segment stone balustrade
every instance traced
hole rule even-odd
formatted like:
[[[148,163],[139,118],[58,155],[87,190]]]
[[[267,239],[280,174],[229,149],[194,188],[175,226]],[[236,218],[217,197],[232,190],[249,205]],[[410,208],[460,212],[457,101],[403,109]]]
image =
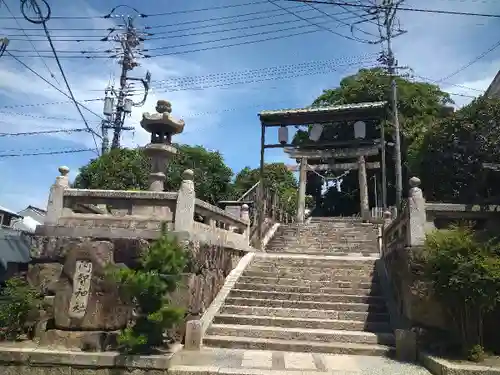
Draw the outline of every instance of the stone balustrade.
[[[409,182],[411,187],[408,198],[404,203],[402,209],[398,215],[394,217],[392,213],[387,211],[384,214],[384,222],[382,250],[383,257],[396,249],[423,246],[425,239],[425,235],[435,229],[441,229],[459,221],[473,221],[478,229],[492,229],[497,228],[500,223],[500,206],[494,205],[476,205],[426,202],[420,187],[420,180],[416,177],[412,177]]]
[[[47,217],[44,225],[38,227],[36,233],[45,236],[113,238],[133,238],[152,239],[157,238],[163,225],[168,230],[189,233],[190,237],[210,244],[239,249],[247,249],[249,245],[249,219],[248,206],[243,203],[237,213],[217,207],[196,198],[192,170],[186,170],[183,175],[183,179],[179,192],[133,191],[78,189],[70,188],[68,177],[69,169],[65,167],[59,167],[60,174],[51,188],[47,208]]]

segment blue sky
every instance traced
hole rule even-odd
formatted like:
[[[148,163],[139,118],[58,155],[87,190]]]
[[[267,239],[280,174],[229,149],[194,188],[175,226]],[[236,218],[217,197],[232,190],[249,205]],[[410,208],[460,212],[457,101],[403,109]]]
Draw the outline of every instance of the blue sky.
[[[308,106],[323,89],[335,87],[341,78],[363,66],[374,66],[374,59],[365,57],[377,52],[379,48],[340,37],[336,33],[351,36],[349,28],[338,23],[316,10],[281,0],[276,3],[333,31],[328,32],[282,10],[269,2],[228,8],[227,5],[251,3],[251,0],[179,0],[166,2],[129,0],[114,1],[49,0],[53,16],[98,16],[106,14],[116,5],[126,4],[136,8],[142,13],[179,12],[174,14],[140,19],[135,23],[140,27],[173,24],[178,26],[151,29],[157,39],[146,42],[145,48],[158,48],[155,53],[163,54],[201,49],[206,50],[144,59],[132,75],[141,76],[149,69],[152,73],[152,92],[145,106],[136,109],[126,124],[137,129],[124,135],[122,144],[132,146],[147,144],[148,136],[138,125],[143,111],[154,111],[155,100],[166,99],[173,103],[173,115],[186,121],[185,132],[175,140],[190,144],[199,144],[222,153],[228,165],[236,172],[247,165],[257,167],[259,158],[260,129],[257,114],[260,110]],[[407,12],[400,12],[401,25],[409,32],[395,40],[395,52],[401,66],[411,66],[418,75],[437,80],[449,75],[472,60],[497,42],[500,19]],[[0,57],[0,133],[79,128],[83,125],[74,106],[61,94],[28,71],[10,57]],[[44,156],[0,157],[0,205],[18,210],[30,204],[42,207],[46,205],[48,189],[56,177],[58,165],[68,165],[72,178],[96,154],[86,153]],[[199,90],[169,90],[160,82],[168,79],[265,68],[313,61],[336,60],[348,57],[359,63],[355,66],[344,66],[336,70],[323,68],[320,74]],[[118,64],[111,59],[60,59],[77,100],[100,98],[111,77],[118,78]],[[111,45],[96,40],[105,33],[102,29],[113,27],[113,20],[95,18],[82,20],[53,18],[47,24],[55,40],[56,50],[106,50]],[[487,87],[500,67],[500,47],[440,85],[443,89],[462,96],[453,96],[458,105],[464,104]],[[83,132],[48,136],[0,137],[0,155],[93,147],[92,138]],[[500,14],[500,3],[496,0],[407,0],[406,7],[412,7]],[[33,47],[20,30],[5,29],[19,27],[4,5],[0,5],[0,34],[12,37],[9,50],[32,51]],[[53,59],[33,57],[33,52],[11,52],[57,86],[63,82]],[[43,37],[41,26],[28,23],[20,16],[19,0],[5,0],[21,26],[30,37],[38,51],[49,51],[49,46]],[[320,31],[302,35],[224,48],[206,49],[212,47],[276,37],[315,29]],[[287,161],[281,150],[266,151],[266,161]],[[60,40],[82,35],[91,36],[97,41],[78,43]],[[326,5],[317,7],[326,13],[335,14],[345,11],[335,6]],[[84,111],[91,126],[99,130],[99,118]],[[211,43],[206,41],[259,33],[266,34]],[[102,113],[102,102],[96,101],[85,104],[95,112]],[[227,21],[193,22],[226,16]],[[209,11],[192,11],[198,8],[223,8]],[[96,29],[70,32],[69,28]],[[63,104],[35,105],[59,101]],[[363,27],[367,32],[376,32],[371,27]],[[351,15],[343,14],[335,17],[343,19]],[[56,76],[57,82],[50,77],[49,70]],[[280,31],[293,27],[300,27],[294,30]],[[175,31],[191,27],[188,31]],[[256,17],[260,20],[246,21]],[[250,74],[244,80],[251,80]]]

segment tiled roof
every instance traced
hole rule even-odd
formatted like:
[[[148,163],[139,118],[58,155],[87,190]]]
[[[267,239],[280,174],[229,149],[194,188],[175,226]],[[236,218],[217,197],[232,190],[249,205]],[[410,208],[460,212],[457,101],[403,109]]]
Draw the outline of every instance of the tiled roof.
[[[336,112],[349,111],[353,110],[382,108],[386,106],[388,102],[382,101],[377,102],[371,102],[350,104],[340,105],[335,106],[315,107],[306,108],[292,109],[271,110],[261,111],[258,115],[262,117],[274,115],[280,115],[308,113]]]
[[[21,215],[20,215],[14,211],[11,210],[2,206],[0,206],[0,212],[4,212],[14,216],[21,217]]]

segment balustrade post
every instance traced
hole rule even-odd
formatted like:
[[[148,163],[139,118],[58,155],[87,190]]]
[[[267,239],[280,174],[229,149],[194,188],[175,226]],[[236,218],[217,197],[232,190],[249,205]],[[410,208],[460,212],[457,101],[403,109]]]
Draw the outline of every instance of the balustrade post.
[[[195,204],[196,198],[193,177],[194,179],[194,171],[188,169],[183,172],[183,179],[178,194],[174,222],[174,231],[192,231],[194,222]]]
[[[425,240],[425,227],[426,221],[425,202],[425,198],[423,197],[423,193],[420,187],[421,181],[418,177],[412,177],[409,181],[410,186],[408,202],[409,221],[406,234],[407,238],[407,246],[422,246]]]
[[[241,207],[241,214],[240,218],[243,220],[247,221],[247,226],[243,233],[244,236],[248,239],[249,239],[250,233],[250,224],[249,207],[247,204],[243,204]]]
[[[47,207],[47,213],[44,224],[47,225],[57,225],[58,219],[62,216],[64,205],[64,190],[69,188],[69,180],[68,175],[70,170],[67,166],[62,166],[57,169],[60,173],[60,176],[56,177],[55,183],[51,186],[49,196]]]

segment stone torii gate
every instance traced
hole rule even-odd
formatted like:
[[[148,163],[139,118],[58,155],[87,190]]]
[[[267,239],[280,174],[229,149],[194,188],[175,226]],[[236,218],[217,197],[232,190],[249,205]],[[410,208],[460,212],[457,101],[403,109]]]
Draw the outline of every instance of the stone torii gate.
[[[316,171],[341,171],[358,170],[358,180],[360,192],[360,209],[361,217],[365,220],[369,220],[369,205],[368,192],[367,169],[378,169],[381,167],[380,162],[366,162],[366,157],[379,155],[380,145],[376,145],[371,147],[363,147],[339,149],[324,151],[316,150],[286,149],[284,150],[291,158],[300,160],[299,166],[294,168],[288,168],[293,171],[299,171],[299,185],[297,215],[297,221],[303,222],[305,218],[305,208],[306,174],[307,170]],[[317,164],[309,165],[309,160],[326,159],[332,161],[339,159],[346,159],[356,158],[356,162]]]
[[[385,139],[383,126],[379,126],[381,136],[374,139],[355,139],[354,134],[355,124],[361,122],[381,122],[387,115],[387,102],[370,102],[345,105],[309,108],[263,111],[259,113],[261,124],[261,158],[260,162],[261,178],[261,186],[263,185],[264,163],[265,149],[274,148],[283,148],[293,158],[300,160],[299,175],[298,209],[297,216],[298,222],[303,222],[305,209],[306,176],[308,161],[314,158],[319,159],[321,163],[313,167],[316,170],[333,170],[339,167],[337,159],[357,159],[355,165],[348,163],[349,169],[358,169],[361,193],[361,213],[367,219],[368,211],[368,196],[366,180],[366,168],[380,167],[382,174],[382,197],[383,205],[386,206],[386,182],[385,159]],[[344,141],[331,140],[325,141],[312,140],[302,144],[298,147],[288,139],[288,126],[307,126],[311,125],[324,127],[336,123],[343,123],[353,128],[352,140]],[[279,128],[278,135],[279,143],[266,144],[266,129],[272,127]],[[365,157],[380,154],[380,164],[366,163]]]

